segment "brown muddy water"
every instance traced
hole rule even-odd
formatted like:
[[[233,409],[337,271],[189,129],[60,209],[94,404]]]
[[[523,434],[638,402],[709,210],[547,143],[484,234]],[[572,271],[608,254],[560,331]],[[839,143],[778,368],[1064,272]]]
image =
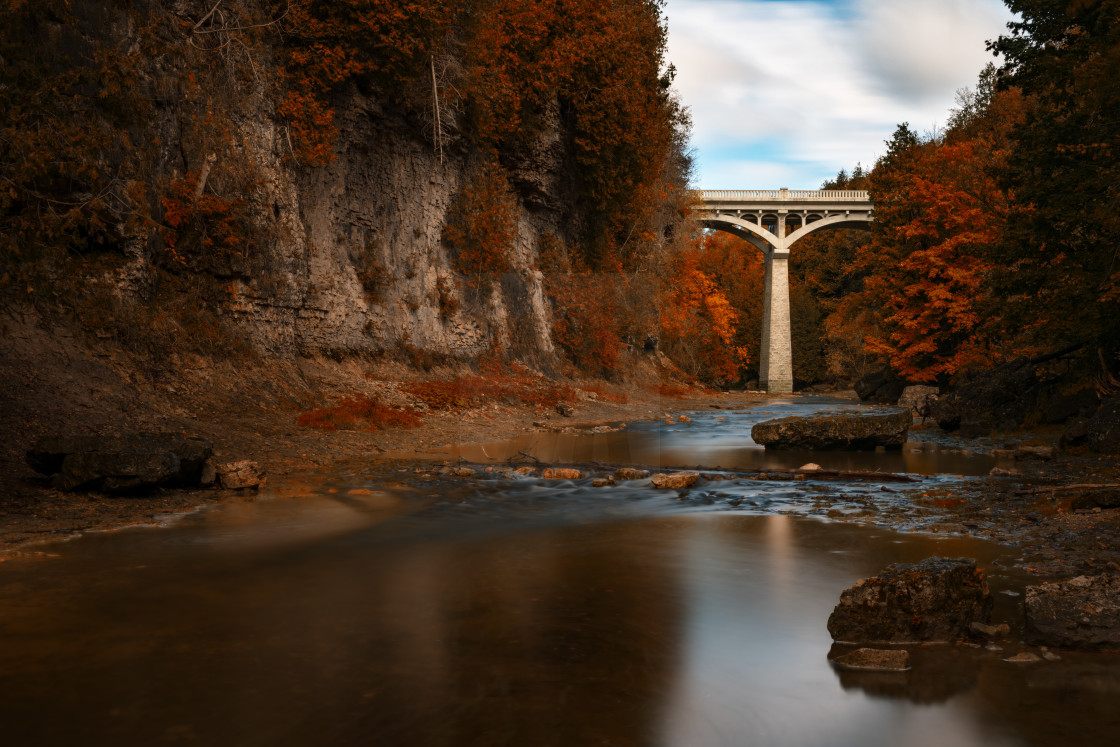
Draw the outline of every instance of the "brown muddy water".
[[[194,744],[217,745],[1001,745],[1116,744],[1120,739],[1120,657],[1061,652],[1061,661],[1019,665],[1003,660],[1021,650],[1023,578],[1005,568],[1014,551],[989,542],[833,522],[811,515],[826,487],[727,480],[703,484],[686,496],[650,490],[638,481],[596,491],[583,481],[489,478],[464,481],[358,468],[307,482],[280,484],[254,501],[232,502],[161,528],[89,536],[49,548],[56,558],[0,564],[0,741],[10,745]],[[916,561],[931,555],[969,556],[987,568],[997,603],[994,619],[1011,623],[1014,632],[999,651],[951,646],[911,647],[913,670],[903,674],[844,674],[831,668],[826,618],[845,587],[893,562]],[[706,462],[704,450],[668,433],[657,436],[688,463]],[[872,483],[827,494],[841,504]],[[969,478],[928,475],[938,486]]]

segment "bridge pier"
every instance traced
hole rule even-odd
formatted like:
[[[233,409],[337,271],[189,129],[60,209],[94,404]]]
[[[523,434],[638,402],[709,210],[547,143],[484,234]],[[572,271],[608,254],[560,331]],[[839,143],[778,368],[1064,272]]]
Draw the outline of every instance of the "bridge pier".
[[[765,254],[765,269],[760,367],[760,386],[770,394],[784,394],[793,392],[791,322],[790,317],[788,271],[789,253],[774,249]]]

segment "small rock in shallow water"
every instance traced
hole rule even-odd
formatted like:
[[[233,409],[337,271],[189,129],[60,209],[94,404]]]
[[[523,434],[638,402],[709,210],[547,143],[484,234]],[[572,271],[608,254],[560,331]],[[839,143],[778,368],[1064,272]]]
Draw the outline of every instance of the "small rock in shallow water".
[[[579,470],[571,468],[547,468],[542,475],[544,479],[579,479],[583,477],[583,473]]]
[[[695,484],[699,477],[699,473],[695,472],[679,472],[667,474],[657,474],[652,477],[652,486],[659,489],[673,489],[688,488]]]
[[[687,416],[683,414],[677,417],[677,422],[682,423],[689,423],[693,421]]]
[[[813,463],[809,463],[800,467],[798,471],[817,471],[821,469],[820,465]]]
[[[881,671],[902,672],[910,669],[909,653],[905,650],[861,648],[832,660],[833,664],[839,668],[860,671]]]
[[[975,621],[970,624],[970,629],[972,633],[981,636],[992,638],[1002,635],[1007,635],[1010,631],[1010,627],[1006,623],[997,625],[990,625]]]
[[[1013,453],[1014,458],[1022,460],[1027,459],[1036,459],[1046,461],[1053,458],[1055,451],[1054,447],[1050,446],[1018,446]]]
[[[616,470],[614,474],[615,479],[620,480],[630,480],[647,479],[650,475],[650,471],[624,467]]]
[[[595,478],[592,483],[593,487],[602,487],[613,486],[616,484],[614,479],[611,477],[607,477],[605,478]]]
[[[258,463],[246,460],[222,464],[217,467],[217,472],[222,488],[229,490],[253,489],[258,488],[265,482],[265,473]]]
[[[1041,661],[1040,657],[1030,652],[1020,652],[1020,653],[1003,660],[1007,662],[1018,663],[1032,663]]]

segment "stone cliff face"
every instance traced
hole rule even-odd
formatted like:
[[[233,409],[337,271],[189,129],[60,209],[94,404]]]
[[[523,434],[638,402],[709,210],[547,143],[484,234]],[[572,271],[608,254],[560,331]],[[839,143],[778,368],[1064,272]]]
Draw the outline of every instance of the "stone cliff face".
[[[560,188],[563,153],[559,131],[547,129],[510,170],[521,211],[510,271],[474,289],[461,283],[441,235],[449,207],[465,179],[477,165],[469,153],[440,154],[397,115],[384,112],[375,102],[356,93],[338,111],[340,131],[336,160],[324,167],[292,166],[283,125],[259,114],[236,124],[259,176],[259,193],[251,198],[254,216],[267,238],[234,267],[217,268],[212,274],[228,285],[219,306],[226,319],[262,353],[275,356],[360,354],[411,348],[432,355],[463,359],[477,357],[496,341],[522,355],[546,359],[554,353],[542,275],[536,265],[538,239],[545,231],[562,237]],[[156,278],[152,260],[138,239],[132,262],[122,271],[118,285],[125,294],[140,299],[150,294]],[[168,162],[181,158],[170,146]],[[166,128],[173,139],[176,126]]]

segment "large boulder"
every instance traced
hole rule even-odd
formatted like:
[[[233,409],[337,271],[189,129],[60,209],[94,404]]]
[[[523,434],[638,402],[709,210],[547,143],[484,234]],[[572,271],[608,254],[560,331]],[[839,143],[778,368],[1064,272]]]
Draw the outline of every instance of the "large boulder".
[[[1114,396],[1104,402],[1098,410],[1090,417],[1085,425],[1086,433],[1084,442],[1091,449],[1098,452],[1111,454],[1120,453],[1120,396]]]
[[[930,405],[930,414],[942,429],[949,431],[959,430],[966,437],[986,435],[994,431],[1007,430],[1020,426],[1036,406],[1041,385],[1037,378],[1034,366],[1028,358],[1020,358],[1001,365],[991,370],[977,373],[950,392],[940,396]]]
[[[1096,411],[1100,403],[1098,395],[1093,387],[1086,387],[1074,392],[1065,394],[1058,393],[1050,397],[1042,414],[1041,423],[1046,424],[1060,424],[1067,423],[1071,418],[1080,417],[1088,418]]]
[[[834,640],[854,643],[928,641],[950,641],[969,637],[972,622],[988,623],[990,619],[993,601],[983,574],[972,559],[933,557],[916,564],[893,564],[875,577],[863,579],[844,591],[827,624],[828,630]]]
[[[1028,643],[1073,648],[1120,648],[1120,574],[1109,573],[1092,577],[1080,576],[1067,581],[1027,586],[1025,600],[1026,631]]]
[[[854,383],[853,387],[861,401],[865,401],[886,404],[896,404],[906,386],[905,382],[898,377],[888,368],[867,375],[861,378]]]
[[[211,444],[202,439],[171,434],[136,433],[111,436],[53,436],[40,439],[26,454],[27,463],[38,472],[52,476],[52,485],[63,490],[98,490],[110,493],[125,493],[138,492],[164,485],[198,486],[203,466],[213,452]]]
[[[863,450],[871,450],[879,446],[892,449],[900,448],[906,440],[912,418],[909,409],[904,409],[789,417],[757,423],[752,429],[751,437],[757,443],[769,449]]]
[[[916,416],[925,417],[929,415],[932,402],[936,400],[939,394],[939,387],[925,385],[906,386],[898,399],[897,406],[909,408],[912,414]]]
[[[1089,418],[1083,417],[1074,417],[1069,419],[1060,440],[1061,447],[1070,448],[1084,445],[1088,437],[1088,430]]]

